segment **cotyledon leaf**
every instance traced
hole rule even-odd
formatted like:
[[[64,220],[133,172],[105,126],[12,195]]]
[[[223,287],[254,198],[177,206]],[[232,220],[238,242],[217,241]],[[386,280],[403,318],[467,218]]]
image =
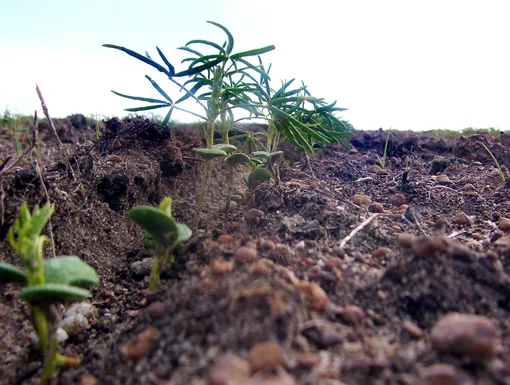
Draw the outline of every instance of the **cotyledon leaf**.
[[[21,270],[10,264],[0,262],[0,282],[12,282],[27,283],[27,277],[25,273]]]
[[[46,283],[65,284],[75,286],[83,286],[87,287],[99,283],[99,276],[93,268],[81,259],[75,256],[58,256],[60,257],[51,258],[44,261],[44,275]]]
[[[90,296],[90,294],[88,290],[64,284],[46,283],[48,284],[36,285],[28,287],[21,290],[19,295],[21,299],[30,303],[38,304],[43,303],[56,303],[80,301]]]

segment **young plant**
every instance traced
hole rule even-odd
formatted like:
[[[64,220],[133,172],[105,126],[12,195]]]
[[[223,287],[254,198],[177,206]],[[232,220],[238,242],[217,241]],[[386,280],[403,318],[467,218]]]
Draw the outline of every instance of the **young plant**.
[[[52,375],[57,367],[66,366],[75,366],[80,363],[79,359],[65,356],[57,353],[57,327],[61,317],[57,305],[82,300],[90,296],[89,291],[83,288],[99,283],[99,278],[94,269],[76,256],[62,256],[43,260],[43,245],[50,240],[47,236],[41,235],[55,208],[54,204],[47,204],[40,208],[36,205],[31,214],[26,203],[20,207],[20,216],[14,223],[8,234],[8,241],[19,257],[24,267],[23,271],[12,265],[0,262],[0,282],[17,282],[25,286],[20,292],[20,298],[30,304],[32,324],[37,335],[44,360],[41,378],[41,384],[48,384]]]
[[[387,154],[388,145],[391,132],[391,127],[388,131],[383,153],[383,157],[382,158],[377,155],[376,154],[379,163],[382,169],[386,168],[385,167],[385,165]]]
[[[482,142],[480,142],[492,159],[498,170],[498,172],[501,178],[503,183],[505,183],[506,182],[506,178],[504,173],[499,163],[493,154],[487,146]]]
[[[161,202],[159,207],[143,206],[136,206],[128,211],[127,216],[141,227],[144,231],[144,245],[149,247],[153,246],[155,249],[155,255],[153,260],[150,278],[150,287],[151,291],[156,291],[160,281],[161,266],[165,263],[173,263],[174,259],[171,253],[174,246],[180,242],[186,241],[191,237],[192,233],[187,225],[178,223],[172,216],[172,198],[166,197]]]

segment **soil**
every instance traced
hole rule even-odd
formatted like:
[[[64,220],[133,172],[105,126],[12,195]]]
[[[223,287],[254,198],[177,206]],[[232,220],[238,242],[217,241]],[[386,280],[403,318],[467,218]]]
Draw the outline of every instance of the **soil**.
[[[280,165],[281,183],[266,183],[248,191],[238,173],[234,187],[244,198],[225,212],[226,167],[217,160],[199,230],[189,242],[175,249],[175,263],[163,273],[158,292],[148,292],[148,278],[132,265],[152,256],[152,251],[144,249],[142,231],[124,215],[134,205],[157,205],[165,195],[174,198],[174,217],[191,225],[202,163],[193,155],[201,140],[191,128],[164,128],[141,118],[103,122],[100,139],[79,115],[55,122],[64,146],[63,153],[55,151],[56,143],[47,126],[40,124],[39,155],[25,156],[15,167],[1,174],[0,260],[20,265],[4,239],[23,202],[43,204],[49,198],[57,207],[51,221],[56,255],[77,255],[97,270],[102,282],[90,292],[98,315],[91,328],[61,344],[61,352],[82,358],[79,368],[60,369],[54,384],[304,384],[510,384],[510,233],[504,217],[510,218],[510,177],[505,184],[482,143],[489,147],[506,174],[510,155],[510,133],[494,137],[482,132],[471,136],[436,136],[431,133],[392,132],[384,169],[377,169],[378,157],[383,157],[386,131],[354,132],[350,151],[337,144],[321,149],[311,158],[312,174],[303,155],[285,145],[286,161]],[[36,384],[40,371],[40,353],[30,341],[31,328],[27,306],[17,298],[18,284],[7,284],[0,299],[0,384]],[[446,338],[437,337],[438,322],[451,312],[484,316],[461,332],[462,324],[455,324]],[[15,143],[6,131],[0,133],[0,161],[15,153]],[[250,369],[243,376],[233,362],[247,363]],[[42,185],[35,163],[41,164]],[[46,248],[47,258],[54,255],[51,247]]]

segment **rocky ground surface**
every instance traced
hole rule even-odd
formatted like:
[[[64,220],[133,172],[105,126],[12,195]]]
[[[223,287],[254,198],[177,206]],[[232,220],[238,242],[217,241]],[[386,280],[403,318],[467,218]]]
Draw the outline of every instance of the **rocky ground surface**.
[[[48,198],[58,206],[51,221],[57,255],[76,255],[97,269],[102,283],[94,289],[88,327],[72,335],[60,347],[65,353],[82,358],[81,367],[60,371],[55,383],[88,385],[101,384],[294,385],[391,384],[510,384],[510,184],[507,170],[510,153],[510,135],[435,136],[430,133],[392,132],[384,168],[380,164],[387,132],[355,132],[351,151],[335,145],[318,151],[311,161],[313,174],[301,155],[287,149],[287,162],[280,166],[281,182],[247,190],[238,174],[235,188],[245,197],[225,212],[225,167],[217,161],[199,231],[189,242],[175,249],[175,264],[163,273],[161,287],[155,294],[147,291],[151,252],[143,247],[142,232],[124,215],[129,208],[142,204],[156,205],[165,195],[174,198],[174,214],[180,222],[192,223],[196,186],[201,167],[192,150],[201,145],[192,129],[166,129],[142,119],[106,121],[101,128],[101,139],[97,140],[94,128],[77,118],[56,121],[65,149],[59,152],[50,130],[42,124],[38,156],[34,151],[13,165],[14,156],[0,173],[1,195],[0,260],[19,264],[4,238],[22,202],[44,203]],[[0,384],[36,384],[40,371],[40,353],[30,341],[31,328],[26,305],[17,298],[18,285],[10,284],[3,287],[0,302]],[[15,145],[9,132],[2,131],[0,145],[0,161],[15,153]],[[505,184],[482,143],[489,147],[508,175]]]

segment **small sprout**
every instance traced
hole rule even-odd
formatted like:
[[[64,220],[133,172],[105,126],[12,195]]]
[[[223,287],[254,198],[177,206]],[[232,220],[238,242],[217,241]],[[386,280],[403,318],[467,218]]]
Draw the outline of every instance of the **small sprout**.
[[[174,246],[179,243],[187,240],[192,236],[192,231],[187,225],[178,223],[172,216],[172,199],[168,197],[163,199],[158,208],[147,206],[136,206],[128,211],[127,216],[141,227],[145,231],[144,240],[145,245],[149,236],[154,245],[156,255],[153,260],[150,279],[150,287],[152,291],[156,290],[160,280],[161,265],[167,261],[172,263],[174,258],[170,254]]]
[[[234,167],[241,164],[250,164],[250,159],[246,154],[242,153],[235,153],[225,158],[225,160],[228,165],[229,166],[233,168]]]
[[[232,202],[233,201],[238,202],[242,201],[242,196],[237,194],[232,194],[230,198]]]
[[[99,277],[93,268],[75,256],[69,256],[57,257],[45,260],[43,256],[44,245],[49,239],[41,233],[48,222],[54,210],[55,206],[49,203],[40,208],[37,204],[31,214],[26,203],[20,207],[20,217],[16,219],[8,234],[8,242],[18,255],[24,267],[24,271],[4,263],[0,263],[0,282],[17,282],[26,285],[18,295],[31,306],[32,323],[40,348],[44,355],[44,360],[41,378],[41,384],[48,384],[56,366],[74,366],[79,364],[79,359],[64,356],[57,353],[57,343],[67,339],[67,334],[64,330],[59,328],[60,313],[57,304],[82,300],[90,296],[89,291],[79,286],[87,287],[99,283]]]
[[[249,172],[245,179],[246,174],[242,174],[245,181],[249,188],[254,188],[258,186],[260,184],[270,179],[271,177],[271,172],[265,168],[261,167],[256,167],[250,174]]]

